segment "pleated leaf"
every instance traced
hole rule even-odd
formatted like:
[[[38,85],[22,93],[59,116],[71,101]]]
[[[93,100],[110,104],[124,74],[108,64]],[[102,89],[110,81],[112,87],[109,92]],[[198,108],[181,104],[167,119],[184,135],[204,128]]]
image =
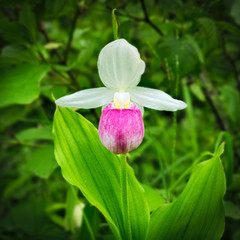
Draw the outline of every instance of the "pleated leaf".
[[[183,192],[175,202],[168,204],[162,206],[152,213],[150,222],[147,240],[219,240],[223,234],[224,228],[224,216],[223,197],[226,187],[224,171],[220,160],[220,156],[223,151],[223,146],[222,144],[212,159],[198,164],[192,174]]]
[[[97,130],[92,124],[79,114],[67,108],[57,108],[54,118],[54,131],[55,154],[57,161],[61,168],[64,178],[70,183],[78,187],[90,203],[98,208],[105,217],[116,239],[122,239],[126,240],[133,239],[139,240],[146,239],[149,217],[148,205],[143,195],[143,190],[135,177],[131,168],[126,164],[125,159],[123,159],[105,149],[100,142]]]

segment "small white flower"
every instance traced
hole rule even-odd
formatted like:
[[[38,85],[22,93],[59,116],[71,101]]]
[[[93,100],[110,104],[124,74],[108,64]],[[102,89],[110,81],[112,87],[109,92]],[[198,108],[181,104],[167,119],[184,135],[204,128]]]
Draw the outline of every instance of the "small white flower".
[[[74,226],[78,228],[79,227],[81,227],[83,218],[83,213],[85,205],[84,203],[78,203],[80,204],[76,204],[74,207],[73,214],[73,218]]]
[[[159,90],[137,86],[140,81],[141,76],[144,72],[145,68],[145,63],[141,59],[137,48],[133,46],[123,39],[118,39],[106,45],[100,52],[98,60],[98,71],[101,80],[106,87],[95,88],[79,91],[73,94],[65,96],[57,100],[55,104],[66,107],[74,107],[87,109],[92,108],[96,108],[101,106],[105,106],[110,103],[114,102],[117,108],[127,108],[130,102],[136,103],[137,105],[158,110],[174,111],[184,109],[187,105],[182,101],[174,99],[164,92]]]

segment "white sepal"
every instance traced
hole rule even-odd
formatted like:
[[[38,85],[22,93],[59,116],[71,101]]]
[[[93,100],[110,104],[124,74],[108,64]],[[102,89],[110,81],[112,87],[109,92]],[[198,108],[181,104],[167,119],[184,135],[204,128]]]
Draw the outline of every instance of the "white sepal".
[[[88,89],[76,92],[76,93],[62,97],[55,101],[56,104],[60,106],[67,107],[71,107],[82,108],[86,109],[99,107],[107,104],[113,101],[114,91],[106,88],[104,87],[100,87],[102,88],[96,88]]]

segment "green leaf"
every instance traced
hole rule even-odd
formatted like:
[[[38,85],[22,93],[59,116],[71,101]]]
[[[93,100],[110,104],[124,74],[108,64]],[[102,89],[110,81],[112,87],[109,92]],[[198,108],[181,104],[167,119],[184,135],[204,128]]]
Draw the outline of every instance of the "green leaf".
[[[240,238],[240,230],[239,230],[235,232],[233,236],[233,240],[239,240]]]
[[[230,14],[233,19],[234,19],[236,23],[240,25],[240,18],[239,14],[240,8],[240,0],[234,0],[232,6],[231,5],[231,10]]]
[[[64,178],[73,185],[77,186],[82,192],[90,203],[98,208],[102,212],[115,236],[116,239],[135,239],[140,240],[146,238],[149,218],[149,212],[146,201],[143,195],[143,190],[135,177],[131,168],[127,164],[125,173],[120,171],[123,167],[120,158],[103,147],[99,139],[98,133],[94,126],[83,117],[70,109],[64,108],[57,108],[54,118],[54,131],[55,155],[58,163],[61,167]]]
[[[158,53],[161,58],[166,61],[170,68],[170,71],[174,73],[176,77],[176,75],[184,76],[195,71],[196,69],[199,70],[199,65],[200,67],[204,60],[203,55],[200,48],[193,38],[190,36],[186,36],[183,38],[179,39],[174,37],[169,36],[164,38],[163,43],[160,44],[158,48]],[[179,63],[179,67],[177,63],[177,61]]]
[[[156,209],[161,205],[166,202],[166,199],[158,192],[154,189],[153,189],[150,187],[146,185],[142,184],[142,186],[144,189],[144,193],[145,197],[147,200],[149,206],[149,210],[150,212]]]
[[[35,198],[30,198],[32,199],[28,202],[29,201],[24,201],[19,204],[18,204],[11,208],[11,210],[9,214],[9,218],[11,219],[11,226],[15,226],[18,229],[27,233],[30,235],[40,235],[42,230],[44,229],[44,224],[47,219],[44,213],[45,202],[43,199]]]
[[[25,44],[30,41],[28,40],[29,35],[26,28],[20,24],[21,23],[15,21],[13,22],[12,22],[7,19],[2,18],[1,20],[0,18],[0,29],[1,37],[5,39],[7,42],[21,44]]]
[[[52,17],[56,17],[55,18],[65,14],[72,14],[73,11],[77,9],[75,8],[79,6],[76,5],[76,1],[72,0],[53,0],[49,1],[45,1],[45,14],[46,14]]]
[[[43,76],[50,70],[50,66],[46,64],[22,64],[20,65],[3,68],[0,69],[0,90],[1,88],[0,95],[0,107],[7,106],[13,104],[29,104],[37,98],[39,94],[39,83]]]
[[[226,155],[225,153],[222,163],[223,161],[223,164],[225,171],[227,183],[227,185],[230,185],[232,182],[233,175],[234,169],[234,151],[233,146],[232,139],[231,135],[227,132],[220,132],[220,133],[215,144],[215,149],[217,149],[220,144],[223,140],[223,139],[225,140],[226,150]]]
[[[1,115],[0,122],[0,131],[2,131],[7,127],[21,120],[29,113],[31,109],[29,105],[11,105],[13,106],[5,107],[0,109],[0,117]]]
[[[192,92],[198,99],[199,100],[203,102],[205,101],[205,97],[203,92],[201,88],[197,83],[194,83],[190,85],[190,89]]]
[[[77,33],[81,30],[77,29],[74,33],[74,42],[73,47],[79,52],[77,56],[71,57],[68,62],[69,66],[71,66],[71,68],[76,68],[77,70],[80,66],[82,67],[89,62],[92,58],[94,51],[95,47],[95,42],[92,40],[82,40],[82,35],[79,33]],[[88,30],[87,28],[86,30]],[[75,33],[76,31],[76,35]]]
[[[225,213],[226,217],[229,217],[233,219],[239,220],[240,218],[240,210],[239,206],[235,205],[233,202],[229,201],[224,201]]]
[[[48,144],[50,145],[46,145],[34,151],[33,152],[30,156],[30,158],[27,162],[27,168],[36,175],[42,178],[48,178],[51,174],[53,170],[57,167],[57,163],[54,156],[54,149],[52,144]]]
[[[20,13],[20,22],[29,32],[30,37],[33,42],[35,41],[36,37],[36,29],[37,29],[35,16],[31,8],[30,9],[30,5],[25,3],[24,5],[23,3]]]
[[[240,174],[234,174],[232,177],[232,181],[228,188],[229,191],[240,191]]]
[[[188,240],[192,239],[205,240],[217,240],[221,238],[224,230],[224,216],[223,197],[226,187],[224,171],[220,160],[220,156],[223,151],[223,143],[213,157],[209,160],[201,163],[196,166],[183,192],[177,200],[169,204],[163,205],[152,213],[151,218],[150,225],[147,239],[152,240]]]
[[[223,106],[224,106],[229,117],[232,121],[238,124],[240,119],[239,107],[240,103],[240,96],[239,91],[235,88],[231,86],[227,85],[225,85],[220,87],[219,88],[219,89],[221,93],[221,97],[223,102]]]
[[[46,212],[48,216],[51,220],[53,222],[59,226],[65,229],[66,229],[66,222],[64,218],[62,217],[62,213],[60,217],[59,211],[65,211],[66,207],[66,204],[64,203],[54,203],[50,205],[46,208]]]
[[[2,50],[0,58],[0,67],[3,67],[21,63],[26,62],[31,62],[36,61],[36,57],[34,54],[33,50],[29,48],[29,49],[24,46],[20,45],[9,45],[2,49]]]
[[[206,49],[217,48],[215,47],[219,45],[219,35],[218,30],[214,21],[210,18],[202,17],[204,18],[201,18],[197,19],[197,23],[199,24],[201,30],[199,31],[204,35],[203,42],[205,43],[203,43]],[[207,42],[206,40],[207,38]]]
[[[223,21],[215,21],[216,25],[221,28],[221,29],[232,33],[239,34],[240,34],[240,28],[231,23]]]
[[[4,190],[3,195],[4,198],[8,198],[13,197],[16,193],[17,190],[24,185],[25,186],[27,181],[32,181],[30,180],[31,176],[30,174],[24,174],[24,175],[20,177],[17,179],[16,179],[8,184]]]
[[[6,214],[0,219],[0,223],[2,232],[13,232],[12,236],[8,237],[9,234],[1,234],[1,239],[31,239],[44,240],[48,239],[55,240],[65,240],[69,238],[69,234],[65,231],[61,230],[59,227],[52,223],[46,214],[46,203],[49,201],[46,194],[44,199],[39,197],[39,192],[38,194],[34,193],[35,196],[29,196],[23,200],[12,205],[10,209],[6,210]]]
[[[53,139],[52,132],[52,126],[50,125],[44,125],[44,126],[36,128],[29,128],[20,132],[16,136],[17,139],[22,142],[26,142],[36,140],[51,140]]]

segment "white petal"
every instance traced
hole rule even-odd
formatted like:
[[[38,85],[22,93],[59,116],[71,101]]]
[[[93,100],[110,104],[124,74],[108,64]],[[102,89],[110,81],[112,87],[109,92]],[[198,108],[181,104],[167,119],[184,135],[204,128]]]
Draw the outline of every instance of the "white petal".
[[[137,87],[129,91],[131,100],[145,107],[154,109],[159,110],[174,111],[183,109],[187,107],[187,104],[182,101],[173,98],[164,92],[159,90],[155,89],[141,87]]]
[[[76,93],[62,97],[55,101],[56,104],[60,106],[67,107],[71,107],[84,108],[84,109],[100,107],[113,101],[114,91],[103,87],[101,88],[96,88],[88,89],[76,92]]]
[[[143,60],[141,60],[140,55],[136,47],[133,46],[123,39],[118,39],[106,45],[101,51],[99,55],[98,62],[98,69],[100,77],[104,85],[109,88],[120,90],[125,90],[135,87],[139,83],[141,75],[142,75],[145,69],[145,64]]]

